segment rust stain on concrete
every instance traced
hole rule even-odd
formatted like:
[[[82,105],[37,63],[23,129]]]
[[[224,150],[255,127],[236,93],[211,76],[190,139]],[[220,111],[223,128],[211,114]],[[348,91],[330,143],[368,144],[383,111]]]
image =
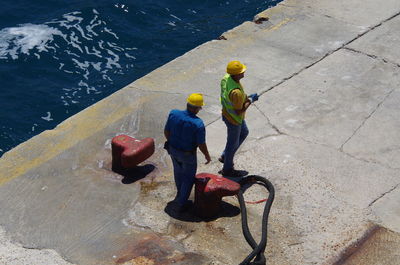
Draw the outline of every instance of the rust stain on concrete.
[[[123,263],[122,265],[155,265],[154,260],[149,259],[146,257],[140,256],[128,262]]]
[[[125,248],[117,258],[114,264],[123,265],[143,265],[151,265],[156,264],[160,265],[179,264],[202,264],[195,262],[203,260],[202,256],[194,253],[181,251],[175,245],[176,243],[168,239],[152,234],[150,234],[143,237],[138,241],[129,246],[126,246]]]
[[[151,191],[156,190],[159,185],[160,185],[160,183],[152,180],[153,181],[147,182],[143,182],[145,181],[140,182],[141,187],[141,191],[146,194]]]

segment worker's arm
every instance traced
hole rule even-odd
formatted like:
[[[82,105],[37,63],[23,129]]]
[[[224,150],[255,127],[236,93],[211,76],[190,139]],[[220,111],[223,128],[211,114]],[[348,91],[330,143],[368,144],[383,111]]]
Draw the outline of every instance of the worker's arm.
[[[211,161],[211,157],[210,157],[206,143],[202,143],[204,144],[199,144],[198,146],[200,150],[204,155],[205,156],[206,162],[205,164],[207,164]]]
[[[247,98],[243,105],[242,109],[238,110],[235,111],[237,112],[235,113],[240,114],[246,111],[249,106],[250,106],[251,102],[248,98]]]
[[[235,89],[231,91],[230,96],[231,102],[233,103],[233,107],[237,115],[239,115],[246,111],[249,106],[250,106],[251,102],[247,97],[245,98],[247,99],[243,100],[243,94],[239,89]]]
[[[166,130],[164,130],[164,134],[166,139],[169,140],[170,135],[170,131]]]

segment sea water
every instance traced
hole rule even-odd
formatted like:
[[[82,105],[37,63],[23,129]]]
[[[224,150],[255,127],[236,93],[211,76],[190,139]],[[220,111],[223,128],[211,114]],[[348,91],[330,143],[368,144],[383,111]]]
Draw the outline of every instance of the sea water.
[[[0,10],[0,156],[10,149],[45,130],[53,128],[62,121],[182,54],[207,41],[218,38],[223,32],[253,18],[254,15],[276,4],[281,0],[223,0],[175,0],[122,1],[116,0],[41,0],[37,1],[19,0],[1,0]]]

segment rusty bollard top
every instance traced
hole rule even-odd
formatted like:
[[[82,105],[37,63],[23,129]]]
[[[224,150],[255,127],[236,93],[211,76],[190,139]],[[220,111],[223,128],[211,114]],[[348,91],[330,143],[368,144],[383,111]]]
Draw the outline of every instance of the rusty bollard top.
[[[203,191],[205,194],[210,193],[212,193],[221,197],[226,196],[230,196],[238,194],[238,193],[240,189],[240,184],[238,184],[238,183],[221,176],[207,173],[200,173],[196,175],[196,184],[200,184],[201,187],[202,186]],[[203,185],[201,185],[202,182]]]
[[[136,166],[150,157],[154,153],[155,149],[154,138],[145,138],[141,140],[136,139],[127,135],[118,135],[112,139],[112,150],[113,168],[119,169],[122,168],[128,169]]]

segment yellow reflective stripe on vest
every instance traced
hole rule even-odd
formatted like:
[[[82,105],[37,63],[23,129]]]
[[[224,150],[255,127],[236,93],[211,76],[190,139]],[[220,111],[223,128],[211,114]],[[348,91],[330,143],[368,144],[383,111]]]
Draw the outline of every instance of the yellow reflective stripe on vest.
[[[243,97],[243,103],[245,100],[245,95],[242,86],[234,80],[232,78],[229,74],[226,74],[221,81],[221,102],[222,106],[226,109],[228,113],[232,118],[234,120],[238,123],[241,124],[243,120],[242,116],[237,114],[229,97],[230,94],[232,90],[236,89],[240,89],[242,93]]]

